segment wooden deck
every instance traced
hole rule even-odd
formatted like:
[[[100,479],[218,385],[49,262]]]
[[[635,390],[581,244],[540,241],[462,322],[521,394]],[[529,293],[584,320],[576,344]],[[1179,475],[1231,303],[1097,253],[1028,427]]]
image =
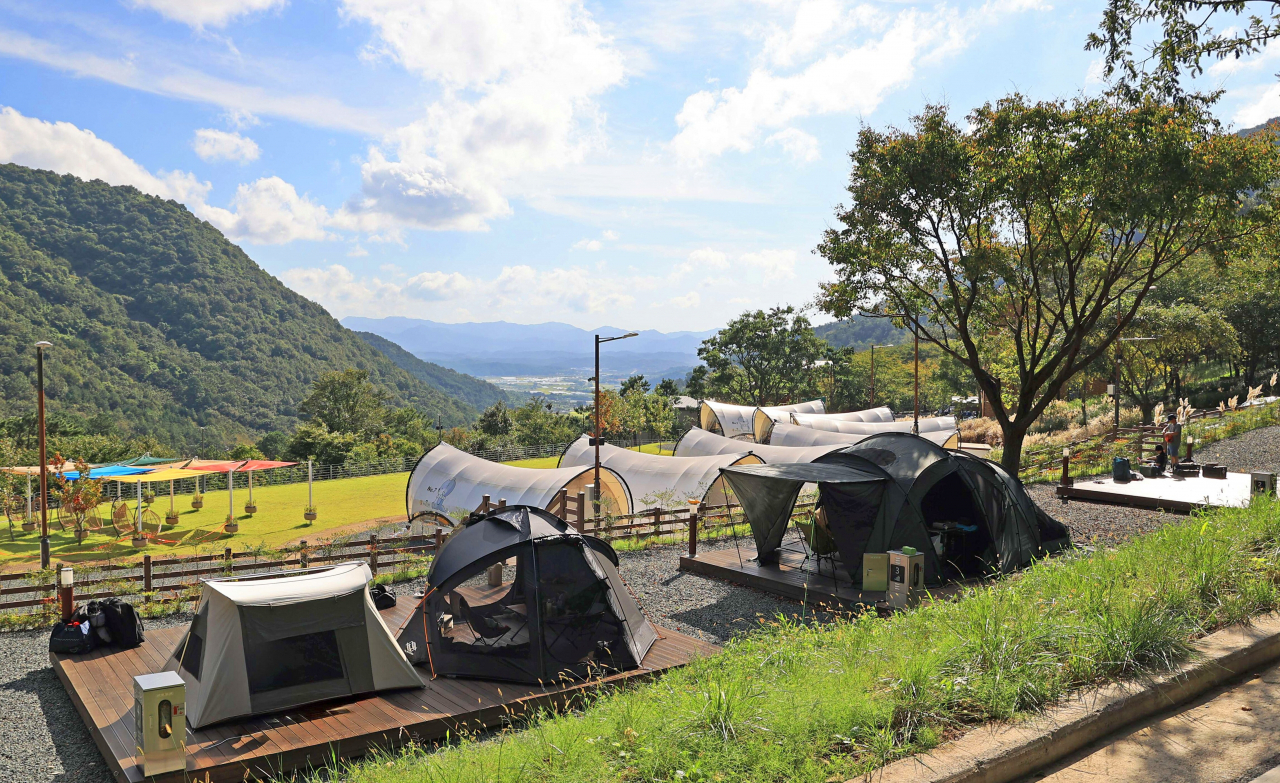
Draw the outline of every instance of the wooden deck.
[[[885,608],[885,591],[861,591],[837,559],[834,569],[829,559],[823,558],[820,571],[816,559],[806,560],[803,553],[790,548],[780,549],[779,563],[763,565],[757,562],[754,544],[745,544],[739,549],[725,549],[701,553],[696,557],[680,556],[681,571],[723,580],[816,606],[853,608],[859,606]],[[967,580],[929,588],[926,602],[955,595],[975,580]]]
[[[149,780],[166,781],[195,780],[211,783],[251,780],[324,766],[335,758],[352,758],[375,748],[390,749],[409,741],[427,742],[445,737],[446,732],[478,731],[538,707],[561,706],[589,688],[650,677],[716,651],[718,647],[660,627],[660,638],[644,659],[642,668],[580,686],[549,688],[476,680],[423,677],[424,688],[381,693],[360,698],[332,701],[240,722],[231,722],[188,732],[187,774],[176,773]],[[50,655],[52,665],[116,779],[122,783],[144,780],[135,758],[132,676],[161,670],[185,628],[147,630],[145,644],[134,650],[101,649],[85,656]],[[412,612],[414,600],[402,597],[397,606],[382,613],[387,626],[395,632]]]
[[[1209,507],[1246,507],[1250,501],[1251,476],[1243,473],[1228,473],[1226,479],[1213,479],[1200,476],[1185,478],[1163,477],[1117,484],[1109,477],[1097,479],[1077,479],[1074,485],[1068,487],[1058,486],[1055,491],[1058,498],[1140,507],[1179,513],[1189,513],[1194,510]]]

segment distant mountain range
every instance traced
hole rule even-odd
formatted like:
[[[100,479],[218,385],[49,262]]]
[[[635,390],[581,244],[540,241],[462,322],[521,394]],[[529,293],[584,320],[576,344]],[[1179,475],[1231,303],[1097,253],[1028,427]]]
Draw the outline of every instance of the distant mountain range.
[[[447,324],[426,320],[397,317],[377,319],[352,316],[342,320],[343,325],[354,330],[371,333],[393,342],[420,359],[474,376],[545,376],[560,375],[594,366],[593,335],[614,336],[625,334],[627,330],[611,327],[590,331],[558,322],[527,325],[499,322]],[[646,329],[633,338],[611,344],[601,352],[602,376],[623,377],[633,374],[643,374],[656,381],[663,377],[682,378],[687,371],[698,364],[697,347],[717,330],[664,333]]]
[[[508,395],[500,388],[488,382],[418,358],[390,340],[370,332],[356,331],[356,335],[383,354],[399,367],[420,380],[470,404],[478,410],[483,410],[500,401],[509,402]]]

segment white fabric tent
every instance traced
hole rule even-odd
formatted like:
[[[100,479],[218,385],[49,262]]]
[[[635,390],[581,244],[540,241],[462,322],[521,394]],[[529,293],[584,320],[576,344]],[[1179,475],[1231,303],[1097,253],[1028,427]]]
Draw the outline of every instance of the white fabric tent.
[[[692,428],[677,443],[675,450],[675,457],[700,457],[740,453],[743,446],[742,441],[730,439],[699,428]],[[750,445],[751,453],[767,463],[774,464],[811,462],[821,456],[844,447],[848,443],[838,443],[830,445],[822,445],[806,448],[797,448],[759,444]]]
[[[836,419],[826,415],[792,414],[792,424],[815,429],[848,434],[872,434],[880,432],[913,432],[913,420],[881,422],[867,422]],[[919,434],[943,431],[954,431],[958,430],[956,418],[949,416],[923,418],[919,419]]]
[[[847,445],[859,442],[875,433],[844,433],[822,430],[790,424],[778,423],[772,429],[770,446],[804,447],[834,445]],[[934,432],[920,433],[922,437],[944,448],[958,448],[958,431],[939,430]]]
[[[726,501],[723,481],[720,476],[720,468],[736,465],[761,464],[761,458],[744,451],[742,441],[734,441],[740,450],[736,453],[697,457],[677,457],[643,453],[606,444],[600,446],[601,464],[619,474],[626,482],[638,510],[646,508],[686,508],[689,500],[703,501],[710,505],[723,505]],[[585,434],[570,445],[560,459],[559,466],[594,466],[594,450]]]
[[[753,432],[755,441],[759,443],[769,443],[768,434],[774,422],[790,422],[790,417],[792,413],[811,414],[825,414],[825,404],[820,400],[816,400],[793,405],[757,407],[753,415]]]
[[[504,499],[508,505],[529,505],[563,516],[566,510],[558,507],[558,493],[564,488],[570,497],[575,497],[594,481],[594,471],[579,467],[566,467],[555,469],[522,468],[489,461],[459,450],[446,443],[440,443],[421,457],[410,475],[406,491],[407,514],[410,520],[428,515],[445,524],[452,524],[453,519],[477,510],[486,494],[494,504]],[[631,495],[624,481],[611,470],[604,468],[601,474],[601,498],[610,513],[627,514],[632,509]]]
[[[278,711],[318,701],[397,688],[422,687],[422,681],[397,644],[380,617],[367,588],[373,576],[367,564],[351,562],[328,567],[205,581],[196,617],[164,668],[178,673],[187,685],[187,721],[196,729],[229,719]]]
[[[771,443],[770,434],[774,425],[778,423],[792,423],[793,415],[805,415],[822,416],[841,420],[865,422],[891,422],[895,420],[891,409],[884,407],[843,413],[829,414],[821,410],[814,411],[798,410],[800,406],[758,407],[753,418],[754,435],[757,443]],[[822,404],[819,400],[816,405],[821,408]]]
[[[718,402],[713,400],[702,400],[700,407],[700,427],[710,432],[716,432],[730,438],[751,441],[756,437],[755,418],[759,408]],[[826,411],[821,399],[787,406],[773,406],[762,409],[777,414],[788,414],[795,412],[814,414],[821,414]]]

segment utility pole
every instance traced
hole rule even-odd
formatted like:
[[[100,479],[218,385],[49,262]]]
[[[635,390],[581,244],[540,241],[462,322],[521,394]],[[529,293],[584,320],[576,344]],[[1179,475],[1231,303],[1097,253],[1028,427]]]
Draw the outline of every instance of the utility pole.
[[[38,394],[37,398],[38,418],[38,453],[40,464],[39,480],[41,525],[40,553],[41,569],[50,568],[50,546],[48,532],[47,507],[48,499],[48,476],[46,432],[43,356],[44,349],[53,346],[49,341],[40,341],[35,344],[37,351],[37,376]]]
[[[914,405],[913,434],[919,435],[919,338],[918,323],[913,322],[915,326],[914,333]]]
[[[870,347],[870,384],[869,401],[868,408],[875,408],[875,349],[878,347],[891,347],[886,345],[879,345],[872,344]]]

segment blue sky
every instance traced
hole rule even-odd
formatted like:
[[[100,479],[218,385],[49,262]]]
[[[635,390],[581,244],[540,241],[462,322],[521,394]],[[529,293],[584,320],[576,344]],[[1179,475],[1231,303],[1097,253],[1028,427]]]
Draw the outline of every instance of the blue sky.
[[[849,150],[861,125],[902,125],[927,102],[946,102],[958,114],[1015,90],[1043,99],[1099,89],[1097,55],[1082,50],[1103,3],[1052,4],[1035,0],[930,3],[823,0],[643,0],[611,3],[528,0],[103,0],[92,2],[0,0],[0,159],[128,185],[181,202],[225,232],[267,270],[338,317],[398,315],[444,321],[565,321],[588,329],[604,324],[666,331],[715,328],[744,309],[810,302],[829,268],[811,252],[845,194]],[[1218,109],[1223,120],[1243,128],[1280,114],[1279,49],[1248,60],[1218,64],[1204,78],[1227,92]]]

